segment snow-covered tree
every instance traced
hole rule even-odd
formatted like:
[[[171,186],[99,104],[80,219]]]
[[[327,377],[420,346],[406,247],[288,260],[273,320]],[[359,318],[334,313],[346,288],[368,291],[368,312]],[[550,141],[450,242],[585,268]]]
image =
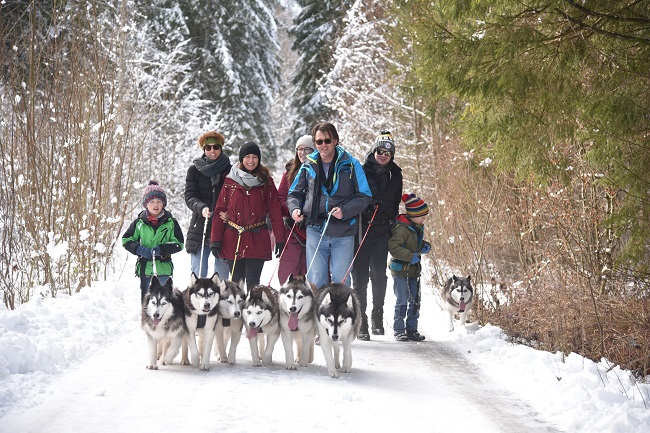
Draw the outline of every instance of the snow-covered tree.
[[[212,105],[212,117],[206,126],[221,131],[227,138],[227,148],[234,152],[247,141],[255,141],[261,146],[269,160],[274,160],[275,156],[271,107],[274,102],[274,95],[279,89],[280,76],[278,57],[277,27],[274,15],[275,0],[242,0],[230,2],[203,1],[185,1],[183,8],[189,18],[190,35],[197,54],[196,70],[193,83],[201,92],[201,97],[209,100]]]
[[[343,27],[343,18],[352,1],[348,0],[297,0],[302,9],[294,21],[294,26],[290,29],[290,33],[295,39],[293,49],[299,53],[299,57],[293,79],[294,88],[291,93],[293,116],[292,136],[288,140],[291,144],[301,135],[308,133],[313,125],[320,121],[333,121],[335,114],[326,104],[326,100],[319,89],[325,77],[333,66],[333,55]]]
[[[346,26],[333,54],[335,62],[320,88],[320,92],[325,96],[325,105],[334,112],[342,144],[358,156],[363,157],[380,131],[386,129],[392,132],[398,145],[398,156],[406,155],[404,145],[413,144],[412,123],[411,119],[412,109],[406,105],[400,91],[401,74],[404,69],[393,55],[387,39],[390,28],[396,25],[395,17],[388,13],[392,0],[383,0],[372,2],[357,0],[348,11],[344,21]]]

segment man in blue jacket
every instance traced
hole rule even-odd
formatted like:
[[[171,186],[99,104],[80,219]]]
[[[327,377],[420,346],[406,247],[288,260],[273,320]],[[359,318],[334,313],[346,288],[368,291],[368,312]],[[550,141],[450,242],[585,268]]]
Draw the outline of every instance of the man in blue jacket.
[[[306,250],[308,271],[307,278],[319,288],[330,282],[344,283],[350,286],[350,275],[346,273],[352,262],[354,255],[354,241],[358,228],[358,215],[372,202],[372,195],[363,169],[358,160],[340,146],[338,134],[334,125],[327,123],[318,123],[312,129],[311,134],[317,150],[307,157],[289,190],[287,202],[288,210],[295,221],[307,220],[307,231]]]

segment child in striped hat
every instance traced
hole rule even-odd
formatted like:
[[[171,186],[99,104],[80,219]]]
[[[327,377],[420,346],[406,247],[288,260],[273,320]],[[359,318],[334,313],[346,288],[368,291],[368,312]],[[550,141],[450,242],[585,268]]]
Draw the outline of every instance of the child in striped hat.
[[[393,329],[396,341],[421,341],[426,338],[417,331],[418,324],[420,301],[420,287],[419,280],[421,272],[420,256],[429,252],[431,248],[430,244],[424,240],[424,221],[429,211],[428,205],[420,198],[413,194],[405,194],[401,197],[406,209],[406,214],[401,214],[396,218],[396,222],[391,231],[391,236],[388,242],[388,248],[392,258],[389,266],[394,282],[394,291],[396,298]]]

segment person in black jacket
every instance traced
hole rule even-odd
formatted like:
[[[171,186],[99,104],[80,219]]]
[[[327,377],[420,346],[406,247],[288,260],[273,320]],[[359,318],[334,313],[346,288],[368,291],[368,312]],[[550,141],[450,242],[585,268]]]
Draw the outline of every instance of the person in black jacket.
[[[367,304],[367,286],[370,279],[372,286],[372,299],[371,326],[373,335],[384,335],[383,316],[383,308],[387,284],[386,270],[388,251],[388,240],[391,235],[391,228],[399,212],[399,204],[401,200],[403,180],[401,168],[394,162],[395,146],[392,136],[389,131],[382,131],[376,139],[372,151],[367,154],[363,167],[374,201],[362,212],[361,218],[362,223],[355,247],[355,251],[367,230],[366,236],[354,262],[352,273],[353,287],[358,294],[363,315],[361,329],[357,339],[366,341],[370,340],[366,310]]]
[[[200,278],[205,278],[208,273],[208,260],[210,256],[210,237],[212,221],[212,213],[223,185],[225,176],[230,172],[231,166],[229,158],[223,151],[225,140],[223,135],[215,131],[209,131],[199,137],[198,142],[203,152],[202,156],[194,160],[187,173],[184,196],[186,205],[193,211],[185,242],[186,250],[191,255],[191,270]],[[229,268],[225,259],[215,258],[214,271],[218,273],[221,279],[227,279],[229,275]],[[207,218],[207,228],[205,223]]]

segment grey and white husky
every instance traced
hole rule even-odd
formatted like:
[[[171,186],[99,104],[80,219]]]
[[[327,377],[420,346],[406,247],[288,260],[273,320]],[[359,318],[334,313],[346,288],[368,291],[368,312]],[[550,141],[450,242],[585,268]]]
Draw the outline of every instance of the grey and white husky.
[[[247,337],[249,340],[253,365],[256,366],[268,365],[272,364],[272,355],[275,344],[280,336],[278,294],[277,290],[265,285],[257,285],[250,290],[246,298],[243,313],[244,321],[247,331]],[[259,355],[263,353],[262,357]]]
[[[237,284],[229,280],[222,280],[220,284],[219,318],[216,325],[215,332],[216,347],[215,351],[220,362],[235,365],[236,361],[236,350],[242,335],[243,321],[242,314],[245,302],[246,294],[243,279]],[[227,356],[226,349],[229,342],[230,344]]]
[[[339,283],[322,286],[317,301],[317,320],[320,345],[323,351],[330,377],[334,378],[338,377],[337,369],[341,368],[339,357],[340,350],[339,341],[343,347],[343,363],[341,371],[347,373],[351,371],[352,360],[351,345],[359,334],[361,323],[361,313],[359,300],[355,291],[349,286]]]
[[[214,331],[217,320],[218,306],[220,297],[219,290],[220,281],[217,272],[210,278],[198,278],[193,271],[189,285],[183,294],[185,320],[188,331],[187,339],[184,338],[181,364],[185,365],[189,364],[187,349],[189,345],[192,365],[202,370],[209,370],[210,355],[214,338]],[[200,348],[197,347],[196,336],[197,332],[200,336]]]
[[[170,365],[177,354],[182,343],[183,338],[187,333],[187,328],[185,323],[181,293],[173,287],[173,282],[170,276],[165,285],[161,284],[158,277],[154,276],[151,280],[149,289],[145,295],[142,305],[141,326],[147,337],[149,358],[146,369],[157,370],[158,346],[166,347],[161,356],[163,365]]]
[[[291,275],[286,284],[281,287],[279,299],[280,309],[280,321],[281,333],[286,359],[286,370],[297,370],[296,361],[301,367],[305,367],[313,361],[314,355],[314,340],[317,330],[315,315],[315,310],[317,291],[314,285],[308,282],[304,275]],[[293,341],[296,342],[298,357],[294,359]]]
[[[473,304],[473,298],[474,290],[471,284],[471,275],[465,278],[461,278],[454,275],[446,281],[446,283],[442,290],[442,297],[445,307],[449,314],[449,331],[454,331],[453,318],[454,313],[459,313],[460,317],[460,325],[465,326],[467,315]]]

